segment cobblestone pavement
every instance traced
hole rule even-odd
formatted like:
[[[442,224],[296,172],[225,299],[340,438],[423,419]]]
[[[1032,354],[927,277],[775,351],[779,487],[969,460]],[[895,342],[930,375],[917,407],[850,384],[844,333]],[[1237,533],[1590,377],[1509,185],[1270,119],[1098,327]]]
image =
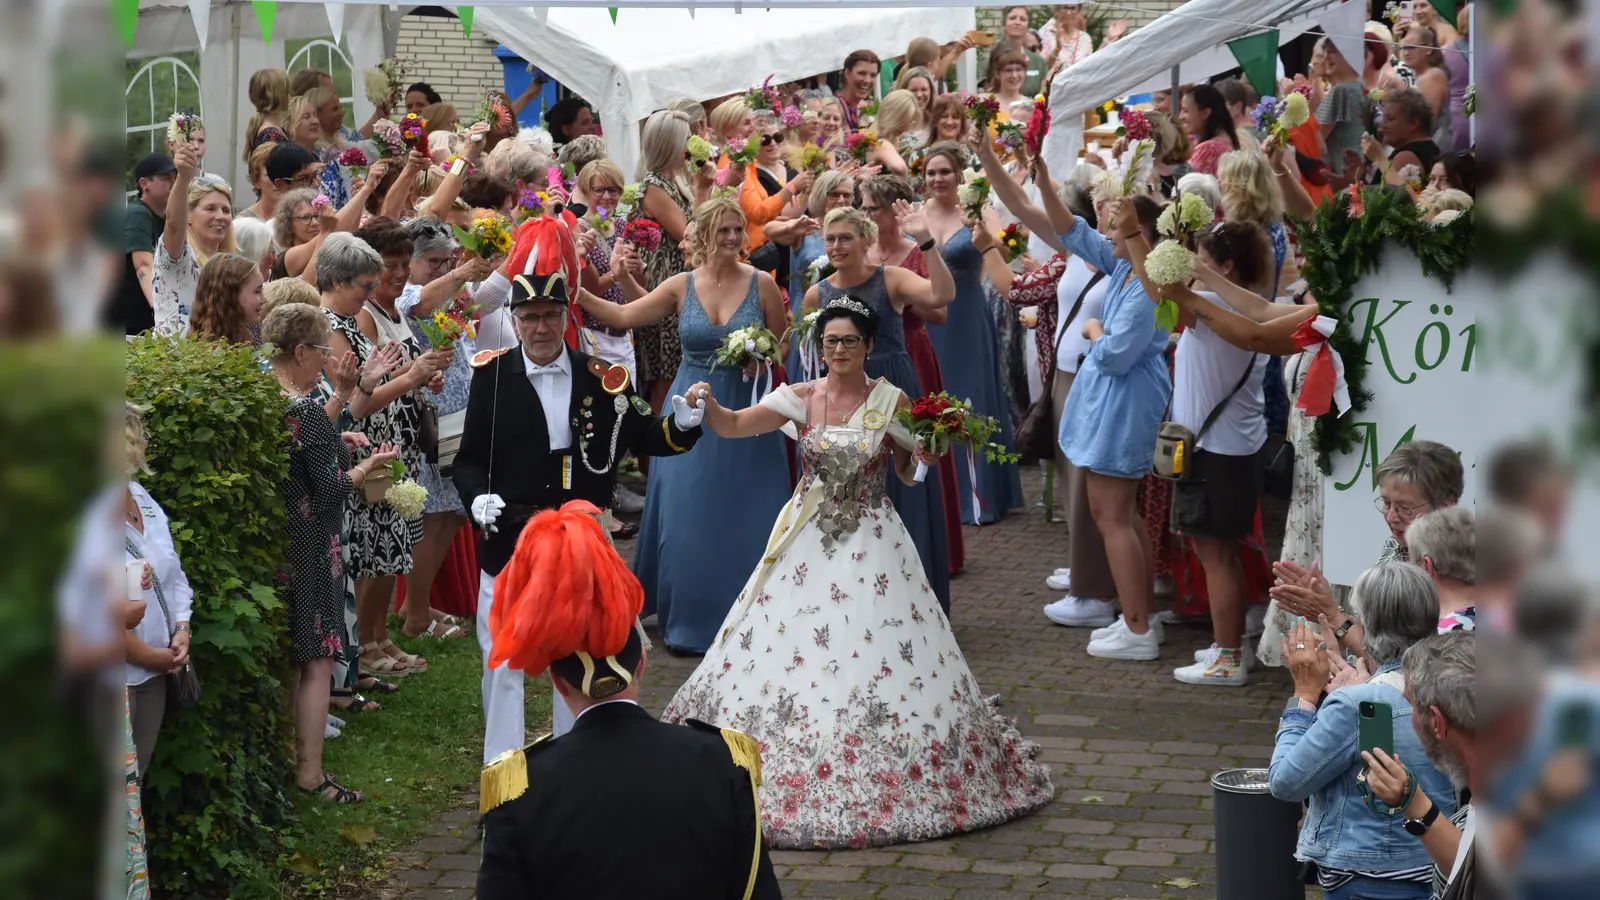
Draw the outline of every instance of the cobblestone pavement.
[[[1171,669],[1191,661],[1193,650],[1209,645],[1209,632],[1203,625],[1170,627],[1159,663],[1100,661],[1085,655],[1089,630],[1054,627],[1039,610],[1056,597],[1042,581],[1062,560],[1065,525],[1046,522],[1042,507],[1034,506],[992,527],[967,530],[968,566],[952,583],[954,628],[967,659],[986,694],[1000,694],[1004,711],[1017,718],[1023,735],[1036,741],[1054,773],[1055,801],[1033,815],[989,830],[922,844],[867,851],[817,852],[774,851],[773,858],[787,897],[879,898],[883,900],[981,900],[1030,897],[1215,898],[1210,776],[1223,768],[1266,765],[1288,678],[1280,669],[1258,674],[1247,688],[1200,688],[1173,681]],[[477,863],[475,797],[462,797],[462,808],[443,815],[436,834],[399,855],[395,881],[407,887],[410,900],[468,900]],[[645,679],[644,702],[657,712],[692,670],[695,660],[653,655]],[[1028,473],[1029,494],[1038,497],[1039,478]]]

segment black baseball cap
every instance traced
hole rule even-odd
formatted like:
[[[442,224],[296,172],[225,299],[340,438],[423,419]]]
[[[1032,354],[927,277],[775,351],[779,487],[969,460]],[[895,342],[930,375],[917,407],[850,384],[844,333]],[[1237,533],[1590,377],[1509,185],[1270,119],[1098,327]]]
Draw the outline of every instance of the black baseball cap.
[[[142,179],[158,177],[171,174],[176,172],[176,166],[171,157],[163,153],[152,153],[139,160],[134,167],[133,174],[135,183]]]

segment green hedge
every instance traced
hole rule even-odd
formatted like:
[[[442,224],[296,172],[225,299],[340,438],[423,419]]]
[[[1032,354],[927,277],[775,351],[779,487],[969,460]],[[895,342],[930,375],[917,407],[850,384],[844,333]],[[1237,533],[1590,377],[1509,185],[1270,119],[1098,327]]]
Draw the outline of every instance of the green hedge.
[[[7,550],[0,570],[0,681],[7,685],[6,727],[0,727],[0,882],[8,898],[74,898],[95,896],[103,847],[107,767],[94,750],[88,715],[89,686],[80,679],[74,686],[55,679],[59,646],[58,585],[77,543],[87,508],[104,486],[107,436],[121,393],[121,341],[58,340],[30,345],[8,343],[0,353],[0,434],[6,437],[0,460],[0,545]]]
[[[289,670],[286,613],[277,585],[287,546],[279,484],[289,464],[281,418],[285,403],[276,379],[262,371],[249,347],[148,337],[128,345],[127,397],[146,408],[151,474],[140,479],[169,515],[176,546],[194,593],[192,658],[203,685],[203,699],[193,710],[170,710],[144,788],[151,880],[158,892],[171,896],[240,896],[251,892],[248,885],[272,880],[268,871],[282,850],[279,834],[292,816],[293,763],[292,724],[285,687]]]

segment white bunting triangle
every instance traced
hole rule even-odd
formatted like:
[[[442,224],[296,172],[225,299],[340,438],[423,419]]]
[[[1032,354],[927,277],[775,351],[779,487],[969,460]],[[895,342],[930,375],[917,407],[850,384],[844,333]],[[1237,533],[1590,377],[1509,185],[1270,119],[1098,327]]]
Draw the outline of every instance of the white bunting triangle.
[[[329,3],[325,5],[333,43],[337,44],[341,41],[345,18],[345,5],[341,3]]]
[[[192,22],[196,30],[200,49],[204,51],[207,45],[209,36],[209,21],[211,9],[211,0],[188,0],[188,7],[191,14]]]
[[[690,6],[686,8],[692,20],[694,19],[696,14],[695,7]]]
[[[536,20],[539,24],[543,25],[547,23],[549,10],[548,7],[541,6],[533,8],[533,13]]]

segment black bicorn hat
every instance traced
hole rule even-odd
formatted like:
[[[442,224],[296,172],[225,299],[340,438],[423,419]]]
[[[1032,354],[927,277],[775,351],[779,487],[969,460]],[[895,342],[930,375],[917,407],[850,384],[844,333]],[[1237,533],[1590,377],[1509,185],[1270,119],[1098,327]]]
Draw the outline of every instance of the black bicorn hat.
[[[611,656],[598,657],[579,651],[550,663],[550,671],[590,699],[599,700],[613,696],[627,689],[632,683],[644,650],[642,631],[636,623],[630,630],[627,642],[621,651]]]
[[[507,305],[508,310],[530,302],[552,302],[565,307],[569,301],[565,275],[559,271],[542,275],[517,275],[512,278],[510,295]]]

